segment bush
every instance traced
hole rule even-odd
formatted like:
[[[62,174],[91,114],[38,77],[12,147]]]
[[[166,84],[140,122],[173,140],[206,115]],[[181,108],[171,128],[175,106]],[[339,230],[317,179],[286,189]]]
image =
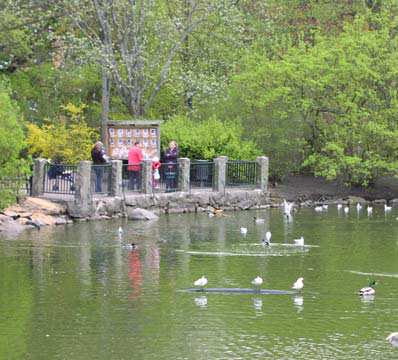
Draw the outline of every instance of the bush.
[[[29,153],[37,157],[39,156],[50,159],[56,159],[61,162],[71,164],[77,163],[78,161],[90,159],[91,155],[91,149],[98,135],[95,130],[89,127],[84,120],[83,112],[84,106],[78,107],[72,104],[63,107],[69,116],[61,118],[58,122],[48,123],[40,127],[34,124],[27,125],[28,131],[27,141],[29,148]]]
[[[172,140],[176,140],[179,146],[180,155],[192,159],[206,159],[210,160],[221,155],[227,156],[231,159],[240,159],[249,160],[253,159],[262,154],[252,141],[242,140],[243,130],[239,123],[235,122],[224,123],[214,117],[204,121],[198,122],[193,121],[181,116],[177,116],[167,121],[161,128],[162,134],[162,147],[167,149],[168,143]]]
[[[22,126],[22,119],[17,105],[11,100],[8,86],[0,80],[0,155],[0,182],[3,184],[4,179],[13,179],[26,176],[29,172],[29,159],[22,159],[20,155],[25,146],[24,136]],[[8,187],[1,186],[0,189],[0,209],[15,201],[15,193]]]

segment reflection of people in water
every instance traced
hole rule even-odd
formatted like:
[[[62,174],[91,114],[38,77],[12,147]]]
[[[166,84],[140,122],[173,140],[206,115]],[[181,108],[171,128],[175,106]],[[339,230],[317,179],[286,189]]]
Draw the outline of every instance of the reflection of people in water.
[[[139,297],[141,293],[142,278],[141,263],[138,250],[136,249],[132,250],[129,254],[129,275],[128,273],[131,283],[132,287],[132,291],[129,297],[129,299],[135,299]]]

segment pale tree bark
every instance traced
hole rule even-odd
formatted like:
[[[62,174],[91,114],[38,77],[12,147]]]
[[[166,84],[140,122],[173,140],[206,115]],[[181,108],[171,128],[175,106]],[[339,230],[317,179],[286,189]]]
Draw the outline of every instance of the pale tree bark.
[[[130,113],[135,117],[141,117],[145,115],[153,104],[158,94],[168,79],[174,59],[183,46],[186,46],[188,37],[211,15],[215,8],[212,0],[87,0],[87,4],[92,6],[79,8],[80,16],[76,16],[77,12],[73,13],[73,19],[75,23],[84,33],[93,45],[98,49],[102,61],[105,65],[114,86]],[[177,29],[172,23],[167,24],[168,16],[161,16],[160,5],[165,4],[164,1],[173,1],[185,7],[185,16],[190,21],[181,21],[181,27]],[[79,0],[74,0],[79,4]]]

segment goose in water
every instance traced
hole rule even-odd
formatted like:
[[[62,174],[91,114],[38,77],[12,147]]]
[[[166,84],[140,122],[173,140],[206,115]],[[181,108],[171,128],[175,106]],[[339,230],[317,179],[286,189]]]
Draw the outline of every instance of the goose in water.
[[[118,232],[119,237],[122,237],[123,235],[123,228],[121,227],[119,227]]]
[[[342,204],[338,203],[337,206],[337,210],[341,210],[342,208]]]
[[[315,206],[314,210],[317,212],[322,212],[323,210],[323,206]]]
[[[293,283],[292,289],[297,290],[299,291],[303,289],[304,285],[304,279],[303,277],[299,277],[294,284]]]
[[[374,280],[370,282],[368,287],[361,288],[359,291],[359,295],[362,296],[368,296],[373,295],[375,294],[375,290],[374,287],[376,284],[376,280]]]
[[[328,209],[328,204],[323,204],[322,207],[323,210],[327,211]]]
[[[356,207],[358,212],[362,210],[362,206],[361,203],[357,203]]]
[[[302,235],[300,238],[296,239],[294,239],[294,242],[296,246],[304,246],[304,239]]]
[[[344,208],[344,213],[347,214],[349,213],[349,208],[350,207],[346,206]]]
[[[267,231],[265,235],[265,237],[262,241],[262,245],[265,247],[266,246],[270,246],[271,240],[272,235],[270,231]]]
[[[393,347],[397,348],[398,346],[398,332],[394,332],[390,334],[386,339]]]
[[[242,235],[246,235],[248,230],[247,229],[246,227],[242,227],[240,228],[240,232]]]
[[[369,206],[367,208],[367,214],[370,215],[371,215],[373,211],[373,207]]]
[[[204,276],[202,276],[202,277],[195,281],[194,282],[194,286],[202,288],[203,291],[203,288],[207,285],[208,281],[206,277]]]
[[[256,287],[258,287],[262,285],[263,283],[263,279],[261,277],[257,276],[256,278],[252,280],[251,284]]]
[[[255,215],[253,218],[255,223],[258,224],[263,224],[265,221],[265,219],[261,218],[257,218]]]
[[[388,206],[387,204],[384,204],[384,211],[387,212],[391,211],[392,210],[392,206]]]

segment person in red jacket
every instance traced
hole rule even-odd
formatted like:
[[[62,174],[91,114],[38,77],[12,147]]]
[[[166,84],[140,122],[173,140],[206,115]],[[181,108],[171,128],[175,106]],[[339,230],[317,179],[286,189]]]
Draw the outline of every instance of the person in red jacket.
[[[135,142],[133,146],[128,153],[128,167],[130,182],[130,190],[140,190],[141,168],[141,163],[144,159],[144,155],[139,142]]]

